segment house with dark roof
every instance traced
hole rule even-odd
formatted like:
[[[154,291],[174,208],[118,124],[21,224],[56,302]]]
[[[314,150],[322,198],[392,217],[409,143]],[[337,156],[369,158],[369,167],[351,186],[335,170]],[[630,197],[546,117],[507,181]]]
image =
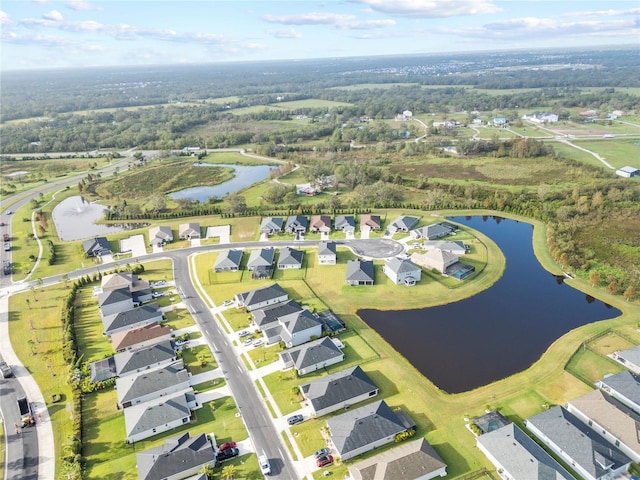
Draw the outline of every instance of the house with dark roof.
[[[283,316],[296,312],[303,311],[302,307],[294,300],[288,300],[280,303],[251,311],[251,313],[254,324],[264,331],[275,326],[278,322],[278,319]]]
[[[302,215],[293,215],[287,217],[284,228],[285,232],[293,234],[303,234],[306,232],[308,225],[308,220],[306,216]]]
[[[264,248],[260,249],[251,251],[249,259],[247,263],[247,269],[251,271],[257,268],[270,268],[274,265],[275,251],[273,248]]]
[[[110,355],[110,357],[93,362],[90,363],[90,383],[94,383],[116,377],[117,373],[114,357]]]
[[[345,232],[354,232],[356,225],[354,216],[350,215],[336,215],[334,222],[334,226],[335,230],[341,230]]]
[[[170,327],[160,325],[154,322],[143,326],[129,329],[113,333],[110,338],[114,349],[116,352],[135,349],[142,348],[171,339],[172,332]]]
[[[410,216],[401,215],[392,222],[387,228],[388,231],[392,233],[403,232],[408,232],[419,222],[419,218]]]
[[[183,360],[179,360],[164,367],[148,371],[143,371],[138,374],[125,376],[116,380],[116,389],[119,407],[126,408],[158,398],[189,389],[189,372],[184,369]]]
[[[126,311],[134,308],[134,304],[133,295],[128,287],[124,287],[105,291],[98,295],[98,306],[102,317],[115,314],[119,312]]]
[[[320,232],[327,233],[331,231],[331,217],[327,215],[312,215],[310,222],[310,231],[315,232]]]
[[[151,246],[156,245],[164,245],[173,241],[173,235],[171,227],[167,226],[154,226],[149,229],[149,237]]]
[[[104,255],[109,255],[112,253],[110,244],[106,237],[94,237],[94,238],[83,241],[82,245],[84,253],[88,257],[100,257]]]
[[[300,392],[310,405],[316,418],[335,411],[348,408],[355,404],[374,397],[378,394],[379,389],[359,365],[317,379],[311,382],[300,385]]]
[[[288,294],[276,283],[270,285],[245,292],[241,293],[235,295],[235,300],[239,308],[245,307],[247,311],[251,311],[288,300]]]
[[[395,411],[390,408],[383,399],[347,412],[328,419],[327,424],[331,442],[342,460],[347,460],[378,447],[394,442],[396,435],[409,430],[415,429],[415,423],[401,410]]]
[[[640,345],[621,351],[617,351],[612,354],[611,358],[620,363],[628,369],[635,373],[635,374],[640,375]]]
[[[199,223],[186,223],[184,224],[180,224],[178,229],[179,235],[180,240],[188,240],[197,239],[201,238],[201,229]]]
[[[181,480],[196,474],[206,465],[215,466],[216,455],[212,444],[204,433],[191,438],[189,432],[166,440],[163,445],[136,454],[136,461],[138,473],[138,480]]]
[[[149,283],[148,281],[140,279],[137,275],[130,272],[118,272],[112,274],[104,275],[101,279],[101,289],[103,293],[112,290],[123,288],[128,288],[132,295],[134,303],[141,303],[146,302],[152,299],[152,294]]]
[[[606,376],[596,384],[600,388],[619,401],[640,414],[640,377],[626,370],[616,374]]]
[[[260,229],[260,233],[265,233],[270,235],[276,233],[281,233],[283,226],[283,219],[278,217],[264,217],[261,222]]]
[[[618,448],[608,443],[604,437],[580,421],[577,417],[561,406],[557,406],[527,419],[525,425],[536,437],[554,453],[577,472],[586,480],[603,480],[611,478],[626,471],[633,461]]]
[[[379,215],[363,214],[360,217],[360,230],[379,230],[381,227],[381,219]]]
[[[346,283],[351,286],[364,285],[374,285],[374,267],[372,261],[368,260],[354,259],[356,260],[348,260],[346,271]]]
[[[317,255],[319,265],[334,265],[337,263],[337,259],[336,246],[335,242],[320,241],[318,244],[318,248]]]
[[[507,479],[530,480],[570,480],[574,479],[563,467],[530,437],[514,423],[508,423],[507,425],[483,434],[477,437],[476,442],[478,448],[496,468],[502,478]]]
[[[102,319],[104,335],[109,336],[115,333],[127,330],[149,324],[162,322],[163,316],[157,303],[152,303],[110,315],[103,316]]]
[[[121,377],[134,374],[157,367],[161,367],[172,363],[177,360],[173,341],[166,341],[140,349],[122,352],[114,355],[114,359],[116,367],[117,375]]]
[[[126,439],[127,443],[133,443],[184,425],[190,423],[191,411],[189,404],[195,402],[195,396],[191,388],[188,394],[183,391],[136,405],[124,409]]]
[[[349,466],[348,470],[352,480],[428,480],[438,477],[445,477],[447,465],[433,448],[425,439],[421,439],[403,443],[396,447],[357,463]]]
[[[403,284],[411,287],[421,280],[422,269],[408,259],[402,259],[395,257],[393,257],[384,264],[382,270],[389,279],[397,285]]]
[[[304,252],[301,250],[294,249],[289,247],[284,247],[280,250],[276,268],[281,269],[301,269],[303,260]]]
[[[635,462],[640,462],[640,441],[638,427],[640,423],[640,415],[616,400],[599,389],[569,401],[566,406],[567,410],[595,430],[602,433],[606,440],[617,447]]]
[[[338,363],[344,360],[344,354],[340,348],[328,337],[324,337],[283,351],[278,354],[283,364],[283,368],[295,368],[299,375],[304,375],[325,367]]]
[[[216,260],[214,264],[214,271],[217,273],[225,271],[239,271],[241,263],[243,254],[243,250],[226,250],[218,253]]]
[[[302,309],[279,317],[278,318],[277,324],[271,324],[271,326],[263,331],[268,343],[284,342],[287,348],[295,347],[316,338],[320,338],[322,331],[322,322],[318,319],[306,309]]]
[[[435,240],[446,236],[451,234],[452,230],[448,227],[440,223],[421,227],[410,231],[411,238],[418,239]]]

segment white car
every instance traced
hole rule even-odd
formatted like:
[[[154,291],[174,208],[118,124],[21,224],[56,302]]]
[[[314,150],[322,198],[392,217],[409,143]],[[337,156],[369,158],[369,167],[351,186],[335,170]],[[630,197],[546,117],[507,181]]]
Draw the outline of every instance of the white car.
[[[226,300],[223,302],[223,306],[229,306],[233,304],[234,303],[233,300]]]
[[[240,337],[244,337],[251,334],[250,333],[248,330],[243,330],[238,333],[239,338]]]
[[[251,338],[248,339],[243,342],[244,347],[245,346],[249,346],[253,343],[253,339]]]
[[[263,454],[258,457],[258,461],[261,471],[263,475],[270,475],[271,473],[271,468],[270,463],[266,455]]]
[[[253,346],[256,347],[257,347],[263,344],[263,339],[258,339],[254,341],[253,342]]]

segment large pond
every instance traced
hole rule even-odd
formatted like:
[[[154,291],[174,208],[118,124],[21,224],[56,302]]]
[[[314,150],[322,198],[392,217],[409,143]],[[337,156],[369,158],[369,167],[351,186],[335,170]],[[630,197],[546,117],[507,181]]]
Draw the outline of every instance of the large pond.
[[[451,393],[460,393],[507,377],[532,365],[556,339],[574,328],[593,322],[618,316],[620,311],[563,283],[563,278],[552,275],[541,266],[534,254],[532,243],[532,225],[502,218],[501,217],[452,217],[453,221],[466,225],[487,235],[500,247],[506,258],[505,273],[492,287],[470,298],[451,304],[422,309],[395,311],[359,310],[358,315],[403,355],[424,375],[444,391]]]
[[[95,222],[102,218],[107,207],[96,203],[90,203],[86,201],[80,196],[73,196],[65,199],[55,206],[52,213],[53,220],[56,227],[59,238],[64,241],[71,241],[89,238],[96,236],[120,232],[128,229],[127,225],[118,225],[96,224]]]
[[[210,198],[214,196],[219,198],[232,193],[236,192],[268,177],[269,171],[274,166],[266,165],[250,166],[226,164],[212,164],[204,163],[200,165],[204,168],[208,166],[216,166],[234,169],[234,178],[217,185],[193,187],[174,192],[168,195],[173,199],[183,199],[188,198],[204,203]]]

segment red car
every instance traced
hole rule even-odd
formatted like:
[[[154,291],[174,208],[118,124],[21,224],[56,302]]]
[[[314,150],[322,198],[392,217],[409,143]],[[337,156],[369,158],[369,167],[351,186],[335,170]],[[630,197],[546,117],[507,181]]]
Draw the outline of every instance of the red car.
[[[226,442],[218,446],[218,448],[221,452],[222,451],[237,447],[236,446],[236,442]]]
[[[334,459],[332,455],[327,455],[319,458],[316,460],[317,467],[323,467],[332,464]]]

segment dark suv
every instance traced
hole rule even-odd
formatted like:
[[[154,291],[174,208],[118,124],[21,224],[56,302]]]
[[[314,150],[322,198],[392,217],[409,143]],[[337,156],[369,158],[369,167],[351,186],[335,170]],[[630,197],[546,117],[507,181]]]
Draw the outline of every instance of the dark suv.
[[[221,450],[219,451],[216,457],[216,461],[218,462],[222,462],[230,459],[239,455],[239,450],[236,448],[227,448],[229,449]]]
[[[303,415],[297,414],[299,415],[294,415],[287,418],[287,421],[289,425],[294,425],[303,421],[304,419]]]

